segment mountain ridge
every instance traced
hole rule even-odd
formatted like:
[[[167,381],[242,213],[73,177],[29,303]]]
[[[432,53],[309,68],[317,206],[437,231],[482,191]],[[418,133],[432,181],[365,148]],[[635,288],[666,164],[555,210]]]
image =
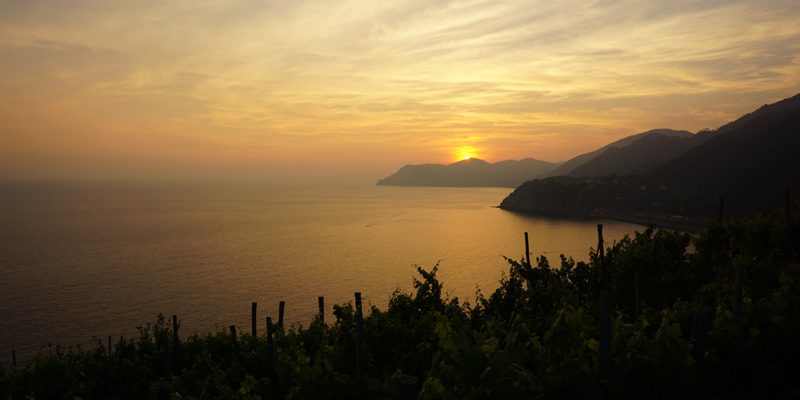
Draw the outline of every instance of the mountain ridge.
[[[702,142],[647,172],[628,176],[572,177],[566,176],[548,177],[528,182],[518,187],[502,201],[499,207],[507,210],[543,214],[558,214],[612,217],[646,223],[685,226],[690,222],[697,223],[715,217],[719,211],[720,198],[724,197],[724,215],[744,216],[767,212],[784,206],[784,191],[797,192],[800,187],[800,159],[796,156],[800,146],[800,94],[763,106],[713,131],[697,133]]]
[[[578,166],[566,175],[576,177],[602,176],[615,174],[622,175],[645,173],[677,157],[694,147],[703,143],[710,138],[710,135],[702,135],[698,136],[693,134],[686,136],[671,135],[669,136],[655,133],[639,137],[625,147],[610,147],[589,161]]]
[[[505,160],[492,163],[474,157],[449,164],[427,164],[405,165],[388,177],[378,180],[376,186],[430,186],[453,187],[515,187],[528,180],[542,176],[558,166],[558,164],[527,157],[520,160]]]
[[[548,174],[548,176],[568,175],[577,168],[595,159],[609,149],[614,148],[623,148],[643,138],[651,135],[674,136],[686,137],[693,134],[687,131],[664,128],[658,128],[625,137],[608,144],[590,152],[581,154],[570,159],[564,162],[557,168]]]

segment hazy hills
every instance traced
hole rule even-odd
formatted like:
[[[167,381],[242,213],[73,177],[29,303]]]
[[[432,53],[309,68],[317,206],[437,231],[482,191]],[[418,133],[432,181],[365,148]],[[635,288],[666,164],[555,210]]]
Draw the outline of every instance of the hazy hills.
[[[635,156],[636,151],[641,149],[641,145],[634,147],[633,152],[629,147],[643,140],[646,142],[654,137],[684,139],[694,137],[689,131],[679,131],[668,129],[655,129],[649,131],[629,136],[609,144],[591,152],[577,156],[563,163],[557,168],[550,172],[547,176],[558,176],[562,175],[573,176],[590,176],[608,173],[629,173],[626,168],[637,170],[648,167],[640,162],[624,160],[629,154],[633,154],[632,158],[642,158]],[[593,171],[594,166],[600,168],[598,171]]]
[[[439,164],[406,165],[390,176],[378,181],[376,185],[391,186],[433,186],[456,187],[515,187],[528,180],[543,176],[559,165],[531,158],[526,158],[518,161],[512,160],[490,163],[476,158],[472,158],[447,165]]]
[[[406,165],[390,176],[378,181],[377,185],[398,186],[438,186],[461,187],[489,186],[500,187],[515,187],[529,180],[549,176],[599,176],[611,174],[631,174],[645,172],[671,159],[702,142],[707,135],[667,129],[657,129],[626,137],[591,152],[580,155],[561,164],[526,158],[518,161],[510,160],[493,163],[489,163],[479,159],[464,160],[449,165],[437,164]]]
[[[621,148],[607,148],[587,161],[570,169],[566,175],[530,181],[520,186],[501,203],[501,208],[518,211],[553,214],[603,215],[652,222],[698,220],[714,216],[717,212],[720,197],[725,196],[725,215],[744,215],[771,210],[783,205],[785,186],[796,192],[800,181],[800,94],[773,104],[764,106],[716,130],[687,137],[683,135],[672,137],[654,135],[636,140]],[[619,173],[626,170],[631,171],[630,176]]]
[[[800,94],[776,103],[763,106],[715,130],[696,133],[666,129],[657,129],[630,136],[569,160],[559,165],[533,159],[493,163],[472,159],[448,165],[432,164],[405,166],[392,175],[379,181],[377,185],[418,186],[489,186],[510,187],[525,182],[514,190],[499,206],[508,210],[546,214],[602,216],[668,225],[686,225],[716,216],[721,198],[725,196],[725,215],[746,215],[773,210],[784,205],[784,190],[788,187],[793,194],[800,191]]]
[[[675,158],[690,149],[704,142],[710,136],[705,134],[693,135],[687,132],[687,136],[670,136],[659,134],[653,134],[642,137],[624,147],[612,147],[605,150],[602,154],[570,171],[567,175],[576,177],[635,174],[647,172]]]

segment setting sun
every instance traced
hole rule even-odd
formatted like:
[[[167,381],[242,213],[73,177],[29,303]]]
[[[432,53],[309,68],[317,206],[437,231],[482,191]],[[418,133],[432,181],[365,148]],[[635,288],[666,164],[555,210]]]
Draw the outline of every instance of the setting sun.
[[[471,146],[461,146],[457,151],[457,160],[459,161],[477,157],[477,149]]]

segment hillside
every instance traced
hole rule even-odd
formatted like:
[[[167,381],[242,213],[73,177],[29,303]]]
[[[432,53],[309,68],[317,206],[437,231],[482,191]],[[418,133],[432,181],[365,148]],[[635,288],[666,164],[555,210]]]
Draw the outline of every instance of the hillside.
[[[691,199],[701,201],[706,198],[724,195],[729,199],[728,209],[737,214],[748,214],[754,212],[765,212],[783,205],[783,188],[800,185],[800,160],[797,155],[800,150],[800,94],[772,105],[765,106],[735,122],[733,127],[727,125],[720,129],[714,138],[688,151],[676,159],[657,168],[647,177],[652,180],[665,183],[672,186],[685,188]]]
[[[472,158],[447,165],[437,164],[406,165],[393,174],[376,182],[380,186],[431,186],[454,187],[514,187],[528,180],[539,177],[556,168],[558,164],[551,163],[530,158],[526,158],[518,161],[512,160],[491,163],[478,159]]]
[[[658,134],[644,136],[627,146],[621,148],[615,147],[608,148],[600,155],[571,171],[567,176],[580,177],[595,176],[639,174],[647,172],[671,160],[708,139],[708,135],[685,137],[666,136]]]
[[[675,138],[690,138],[693,136],[690,132],[667,129],[656,129],[629,136],[611,143],[591,152],[579,155],[565,162],[546,175],[548,176],[597,176],[588,169],[581,170],[578,175],[574,175],[576,170],[589,163],[597,158],[601,158],[600,164],[616,164],[613,160],[613,156],[621,153],[616,153],[643,139],[647,139],[655,136]],[[625,171],[620,168],[616,168],[616,171],[611,173],[621,173],[625,174],[634,172]],[[617,164],[629,164],[624,161]],[[631,166],[638,169],[636,165]],[[628,154],[624,152],[620,154]]]
[[[796,157],[800,145],[800,95],[759,109],[706,135],[702,142],[649,172],[630,176],[578,177],[555,177],[529,182],[519,187],[501,203],[501,208],[517,211],[552,214],[602,215],[643,222],[670,223],[698,222],[716,216],[720,197],[725,196],[725,215],[750,215],[775,209],[784,205],[784,191],[787,187],[795,194],[800,188],[800,160]]]

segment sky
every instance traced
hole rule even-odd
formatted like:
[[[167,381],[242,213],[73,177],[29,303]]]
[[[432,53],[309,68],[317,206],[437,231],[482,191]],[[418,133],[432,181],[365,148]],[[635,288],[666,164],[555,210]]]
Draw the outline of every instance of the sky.
[[[269,0],[116,1],[112,0],[0,1],[0,180],[222,180],[276,183],[371,183],[408,163],[450,163],[467,154],[490,161],[530,157],[557,163],[620,138],[654,128],[697,130],[717,127],[757,107],[800,93],[800,1],[597,1]]]

